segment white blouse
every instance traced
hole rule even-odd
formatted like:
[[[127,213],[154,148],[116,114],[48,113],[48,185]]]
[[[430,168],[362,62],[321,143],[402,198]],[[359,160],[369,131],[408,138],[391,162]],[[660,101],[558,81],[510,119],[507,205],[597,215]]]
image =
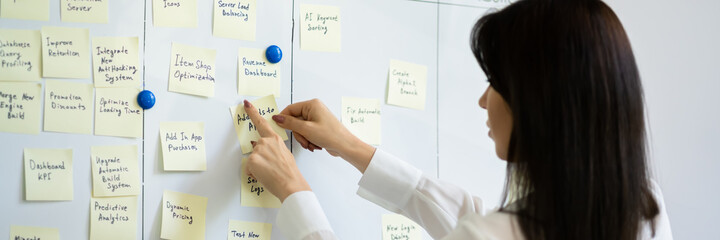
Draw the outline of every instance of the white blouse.
[[[382,207],[410,218],[421,226],[435,239],[525,239],[513,214],[495,211],[484,214],[481,199],[456,186],[423,175],[420,170],[389,154],[377,149],[359,184],[358,195]],[[287,239],[316,240],[337,239],[314,193],[309,191],[293,193],[285,199],[278,213],[276,225]],[[643,223],[641,239],[673,239],[661,191],[658,185],[653,182],[653,189],[660,211],[655,220],[656,234],[652,238],[650,222]]]

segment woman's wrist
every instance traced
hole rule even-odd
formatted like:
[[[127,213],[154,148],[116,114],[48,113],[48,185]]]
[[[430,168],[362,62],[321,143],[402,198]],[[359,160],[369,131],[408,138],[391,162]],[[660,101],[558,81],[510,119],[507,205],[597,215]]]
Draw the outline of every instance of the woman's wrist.
[[[342,151],[339,152],[341,157],[355,167],[362,173],[364,173],[372,158],[375,152],[376,148],[362,141],[356,137],[352,135],[352,140],[345,144]]]

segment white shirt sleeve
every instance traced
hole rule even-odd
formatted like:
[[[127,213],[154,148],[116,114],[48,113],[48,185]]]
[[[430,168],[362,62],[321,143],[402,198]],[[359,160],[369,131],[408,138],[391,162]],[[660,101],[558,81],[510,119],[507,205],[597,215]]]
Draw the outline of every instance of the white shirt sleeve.
[[[310,191],[300,191],[292,194],[285,199],[281,206],[276,219],[276,225],[286,238],[296,240],[326,240],[337,239],[314,193]]]

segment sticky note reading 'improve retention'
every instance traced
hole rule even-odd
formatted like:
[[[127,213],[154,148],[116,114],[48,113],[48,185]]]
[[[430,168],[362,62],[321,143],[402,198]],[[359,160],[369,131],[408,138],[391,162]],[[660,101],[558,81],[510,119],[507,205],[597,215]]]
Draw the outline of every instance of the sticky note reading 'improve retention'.
[[[163,165],[165,171],[206,171],[206,157],[204,131],[204,122],[160,122],[160,131],[161,145],[163,157]]]
[[[46,80],[44,114],[44,131],[86,134],[92,134],[93,110],[93,86],[90,84],[53,80]]]
[[[41,78],[40,68],[41,70],[41,38],[40,31],[32,30],[0,29],[0,56],[0,81],[39,81]]]
[[[421,110],[424,109],[426,97],[427,70],[426,66],[395,60],[391,60],[388,75],[387,103],[393,105]]]
[[[137,145],[125,145],[121,146],[91,146],[91,157],[93,188],[93,197],[99,197],[124,196],[138,195],[141,189],[140,180]]]
[[[45,27],[42,27],[41,33],[42,37],[43,77],[66,78],[90,78],[89,30],[85,28]]]
[[[165,239],[184,240],[194,240],[205,239],[205,221],[207,202],[208,199],[205,197],[165,190],[163,194],[162,213],[161,238]]]
[[[130,197],[96,198],[91,198],[90,205],[90,240],[113,240],[136,239],[137,229],[137,197],[132,196]]]
[[[241,167],[241,206],[253,207],[270,208],[278,208],[282,205],[278,198],[268,191],[265,190],[263,185],[253,178],[249,176],[246,172],[246,168],[247,158],[242,158]]]
[[[255,41],[256,29],[256,0],[215,0],[214,5],[213,30],[213,35],[217,37],[229,38],[242,40]]]
[[[253,96],[280,95],[280,86],[281,82],[280,69],[280,64],[275,64],[271,63],[266,59],[265,50],[250,48],[240,48],[238,52],[238,94],[241,95]]]
[[[138,37],[95,37],[92,41],[93,48],[92,52],[93,58],[93,75],[95,87],[141,87],[138,45]]]
[[[143,117],[142,109],[138,104],[136,100],[138,94],[140,90],[133,88],[96,88],[95,119],[95,134],[98,135],[128,137],[142,137]]]
[[[61,18],[63,22],[97,23],[108,23],[108,4],[109,0],[86,0],[82,1],[74,0],[61,0]]]
[[[197,27],[197,0],[153,0],[153,22],[155,27],[172,27],[195,28]]]
[[[365,142],[372,145],[380,145],[381,141],[381,123],[380,100],[376,99],[353,98],[349,97],[342,97],[342,112],[341,116],[343,125],[352,133]]]
[[[227,240],[253,239],[256,240],[271,240],[272,224],[268,223],[248,222],[233,220],[229,220],[228,235]]]
[[[73,200],[73,169],[72,149],[35,149],[25,148],[24,151],[25,184],[26,200],[31,201],[69,201]]]
[[[422,239],[422,228],[416,223],[409,219],[404,216],[397,214],[383,214],[382,219],[382,240],[394,240],[399,239],[414,240],[418,240]]]
[[[215,73],[215,64],[216,50],[196,47],[177,43],[172,43],[172,49],[169,78],[169,91],[209,97],[214,96]]]
[[[242,153],[245,154],[252,151],[251,141],[257,141],[260,137],[256,127],[252,122],[249,116],[245,111],[243,103],[238,105],[230,108],[231,115],[235,128],[241,147]],[[277,125],[271,118],[273,115],[277,115],[280,111],[278,110],[274,95],[269,95],[250,102],[257,108],[260,114],[268,123],[274,131],[276,133],[284,140],[288,139],[287,135],[284,129]]]
[[[21,226],[11,225],[10,230],[10,240],[20,240],[22,239],[27,240],[59,240],[59,230],[56,228],[34,227],[28,226]]]
[[[49,0],[0,0],[0,18],[9,18],[27,20],[32,20],[49,21]]]
[[[341,52],[341,22],[340,11],[339,7],[304,4],[300,6],[300,45],[302,50],[333,52]]]
[[[40,130],[41,100],[41,83],[20,83],[0,82],[0,132],[6,132],[32,134],[38,134]]]

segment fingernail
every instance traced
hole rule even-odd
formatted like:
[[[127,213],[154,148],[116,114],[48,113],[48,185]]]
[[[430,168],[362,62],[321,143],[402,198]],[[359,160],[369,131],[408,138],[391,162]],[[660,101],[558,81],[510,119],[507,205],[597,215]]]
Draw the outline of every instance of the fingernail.
[[[257,142],[255,141],[251,141],[251,145],[254,145],[252,146],[256,145]]]
[[[250,105],[249,101],[245,100],[244,101],[244,107],[247,107],[245,108],[250,107]]]
[[[283,123],[285,119],[284,116],[278,115],[274,115],[273,117],[272,115],[272,119],[276,122],[279,123]]]

